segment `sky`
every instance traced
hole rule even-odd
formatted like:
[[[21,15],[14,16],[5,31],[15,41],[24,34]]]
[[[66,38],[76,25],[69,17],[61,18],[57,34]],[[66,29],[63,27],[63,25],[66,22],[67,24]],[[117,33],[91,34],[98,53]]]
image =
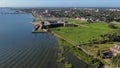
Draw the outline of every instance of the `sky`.
[[[0,7],[120,7],[120,0],[0,0]]]

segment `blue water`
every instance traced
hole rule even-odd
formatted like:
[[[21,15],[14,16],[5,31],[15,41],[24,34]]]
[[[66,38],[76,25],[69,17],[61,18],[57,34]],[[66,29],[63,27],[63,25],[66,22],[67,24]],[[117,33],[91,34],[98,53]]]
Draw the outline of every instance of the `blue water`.
[[[16,11],[16,10],[3,8],[0,8],[0,14],[3,13],[15,13]]]
[[[56,68],[57,66],[56,60],[57,58],[57,53],[58,47],[56,38],[53,35],[49,34],[32,34],[33,26],[31,23],[33,19],[34,18],[30,15],[32,14],[0,14],[0,68]]]

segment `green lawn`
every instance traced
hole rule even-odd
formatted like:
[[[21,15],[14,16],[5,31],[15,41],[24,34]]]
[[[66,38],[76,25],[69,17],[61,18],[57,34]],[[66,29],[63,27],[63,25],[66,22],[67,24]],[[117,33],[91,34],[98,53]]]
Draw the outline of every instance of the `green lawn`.
[[[78,24],[84,24],[89,22],[82,20],[74,20],[70,19],[72,20],[65,20],[69,23],[73,23]]]
[[[109,27],[107,23],[93,23],[91,24],[85,24],[83,25],[87,27],[81,27],[83,26],[79,27],[61,27],[53,29],[52,30],[63,37],[68,40],[69,40],[73,41],[71,42],[77,45],[78,44],[82,43],[86,43],[93,39],[99,38],[100,36],[100,35],[115,31],[116,30],[118,29],[113,29]]]

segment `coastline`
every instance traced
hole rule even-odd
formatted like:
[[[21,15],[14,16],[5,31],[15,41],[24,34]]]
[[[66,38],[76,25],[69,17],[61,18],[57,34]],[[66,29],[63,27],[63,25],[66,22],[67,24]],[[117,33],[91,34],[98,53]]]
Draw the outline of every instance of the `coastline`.
[[[79,66],[80,66],[80,68],[88,68],[92,66],[87,61],[89,61],[89,60],[87,60],[85,61],[83,58],[81,59],[81,57],[76,56],[74,49],[76,49],[76,47],[72,45],[73,45],[62,38],[61,37],[54,33],[54,34],[52,33],[56,38],[58,40],[58,43],[59,43],[59,52],[58,52],[58,57],[62,57],[60,59],[58,59],[58,61],[59,63],[63,63],[63,66],[64,66],[64,63],[62,61],[68,62],[68,65],[71,65],[71,67],[68,67],[68,68],[73,68],[75,66],[75,68],[77,67],[77,68],[79,68]],[[80,66],[80,65],[78,65],[75,63],[76,62],[76,59],[78,63],[79,63],[83,65],[83,67]],[[81,56],[83,55],[86,55],[87,56],[82,50],[79,50],[82,54]],[[68,56],[68,54],[72,56]],[[74,61],[70,61],[74,59]],[[87,57],[88,59],[89,57]],[[62,54],[60,55],[60,54]],[[61,55],[63,55],[61,56]],[[72,58],[70,59],[70,58]],[[67,55],[66,55],[67,54]],[[85,56],[84,57],[85,57]],[[69,59],[68,59],[69,58]],[[61,60],[62,59],[62,60]],[[61,61],[60,60],[61,60]],[[78,67],[77,66],[78,66]],[[64,68],[64,67],[63,67]]]
[[[70,41],[64,38],[53,31],[49,32],[54,35],[58,40],[58,41],[60,44],[60,40],[58,39],[64,40],[64,42],[69,44],[71,45],[64,45],[63,47],[65,46],[70,47],[71,52],[70,50],[70,52],[75,56],[77,57],[75,58],[78,58],[80,62],[81,61],[84,62],[86,64],[90,67],[91,66],[91,62],[89,62],[93,60],[93,58],[89,56],[91,56],[91,55],[87,53],[88,52],[83,49],[79,47],[78,47]],[[84,54],[85,55],[78,56],[76,56],[78,53],[81,54],[78,52],[76,55],[75,52],[77,52],[72,49],[80,49],[77,51],[81,51],[80,52]],[[59,44],[59,48],[61,45]],[[85,60],[86,57],[87,60]],[[82,57],[84,56],[85,58]],[[62,45],[63,45],[63,44],[62,43]],[[73,51],[72,52],[72,50],[73,50]],[[89,60],[88,61],[88,59],[89,59]]]

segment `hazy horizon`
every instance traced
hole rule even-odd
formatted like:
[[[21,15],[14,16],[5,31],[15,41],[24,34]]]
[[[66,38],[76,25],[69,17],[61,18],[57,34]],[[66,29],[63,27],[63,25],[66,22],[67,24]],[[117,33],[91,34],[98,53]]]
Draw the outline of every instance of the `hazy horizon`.
[[[120,3],[119,5],[120,1],[118,0],[109,0],[111,1],[107,0],[100,0],[102,1],[94,0],[73,0],[75,1],[69,0],[62,1],[56,0],[50,0],[52,1],[44,0],[45,1],[41,0],[30,0],[32,1],[26,0],[18,0],[20,1],[16,0],[9,0],[11,1],[5,0],[1,0],[0,3],[0,7],[120,7]]]

